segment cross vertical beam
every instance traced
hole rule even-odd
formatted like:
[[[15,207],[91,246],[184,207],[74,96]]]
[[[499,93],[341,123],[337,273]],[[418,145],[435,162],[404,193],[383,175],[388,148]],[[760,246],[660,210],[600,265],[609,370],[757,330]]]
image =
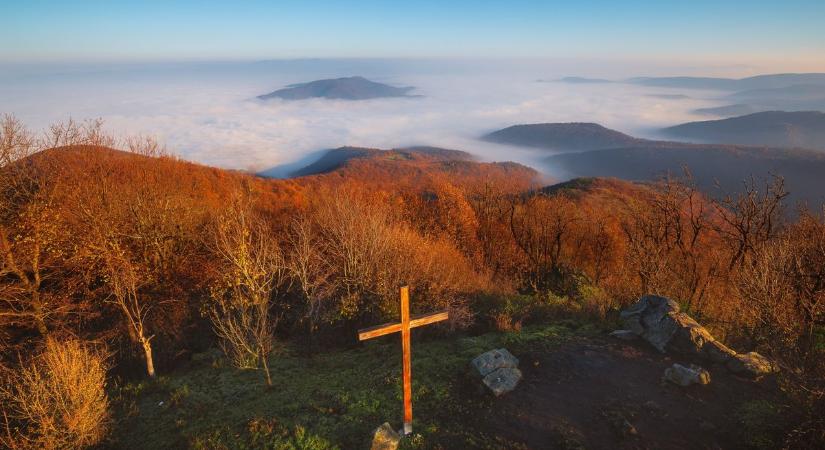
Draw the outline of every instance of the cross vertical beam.
[[[411,389],[411,352],[410,329],[409,296],[409,290],[407,285],[400,288],[401,308],[401,328],[402,350],[402,371],[403,387],[404,409],[404,434],[408,434],[412,432],[412,412]]]
[[[409,286],[402,286],[400,290],[400,307],[401,323],[389,323],[359,330],[358,337],[360,341],[366,340],[400,331],[402,343],[402,374],[404,405],[404,421],[403,434],[410,434],[412,430],[411,367],[411,350],[410,329],[449,319],[448,313],[444,311],[412,317],[410,316],[409,295]]]

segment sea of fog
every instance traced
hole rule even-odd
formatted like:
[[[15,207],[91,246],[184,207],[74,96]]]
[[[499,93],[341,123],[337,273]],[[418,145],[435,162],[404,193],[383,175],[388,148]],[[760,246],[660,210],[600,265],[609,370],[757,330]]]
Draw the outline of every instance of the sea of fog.
[[[84,65],[21,65],[0,67],[0,113],[13,113],[34,130],[43,129],[53,122],[68,119],[103,118],[107,129],[114,134],[153,134],[175,153],[188,160],[228,168],[257,171],[295,161],[322,150],[346,145],[385,148],[426,145],[465,150],[488,160],[512,160],[539,167],[537,152],[481,142],[478,136],[509,125],[542,122],[594,122],[634,135],[654,138],[657,128],[703,118],[690,113],[696,108],[721,105],[712,92],[651,88],[622,83],[596,84],[573,84],[550,81],[569,75],[592,75],[600,68],[568,64],[507,62],[465,63],[401,60],[299,60],[295,61]],[[372,80],[398,86],[415,86],[417,98],[396,98],[355,101],[317,99],[298,101],[258,101],[255,97],[294,83],[359,74]],[[649,74],[641,71],[637,73],[624,73],[617,77]]]

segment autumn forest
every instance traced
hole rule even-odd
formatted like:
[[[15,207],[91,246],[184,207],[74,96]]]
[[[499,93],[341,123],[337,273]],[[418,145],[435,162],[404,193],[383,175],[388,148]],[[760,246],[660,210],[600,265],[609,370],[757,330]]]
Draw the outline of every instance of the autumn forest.
[[[605,324],[617,321],[618,311],[650,292],[677,300],[684,310],[730,346],[761,352],[782,367],[777,380],[794,417],[779,433],[784,445],[801,446],[821,438],[825,367],[822,328],[825,315],[825,222],[821,205],[789,205],[782,177],[743,180],[741,191],[701,192],[692,184],[689,167],[649,184],[594,178],[547,185],[533,169],[515,163],[480,163],[463,153],[424,148],[364,151],[325,172],[281,181],[194,164],[175,157],[153,138],[109,136],[100,121],[58,123],[43,131],[32,131],[13,116],[5,116],[0,127],[0,352],[4,383],[1,443],[10,448],[70,448],[116,442],[117,419],[113,389],[127,382],[172,374],[194,355],[218,347],[235,370],[254,369],[262,390],[273,383],[268,364],[286,351],[310,355],[355,347],[354,330],[398,316],[397,287],[406,282],[414,291],[413,313],[447,308],[450,323],[426,332],[434,338],[449,333],[517,332],[531,324],[563,319]],[[55,401],[74,400],[71,423],[55,423]]]

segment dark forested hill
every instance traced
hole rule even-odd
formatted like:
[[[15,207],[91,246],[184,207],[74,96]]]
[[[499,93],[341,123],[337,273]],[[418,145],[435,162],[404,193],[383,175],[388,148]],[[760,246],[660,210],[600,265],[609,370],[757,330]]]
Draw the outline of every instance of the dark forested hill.
[[[798,113],[770,112],[717,121],[698,122],[666,129],[667,134],[698,136],[710,141],[718,140],[721,144],[698,144],[640,139],[594,124],[545,124],[513,126],[484,137],[488,141],[568,152],[544,158],[551,172],[572,177],[613,177],[636,181],[654,180],[666,174],[681,176],[685,168],[689,169],[701,189],[711,195],[741,191],[743,181],[751,178],[762,179],[777,175],[784,177],[793,202],[799,200],[816,207],[825,200],[825,154],[816,150],[791,149],[786,147],[805,145],[811,147],[824,141],[820,130],[825,130],[825,114],[816,112]],[[729,145],[724,142],[760,143],[760,145]]]
[[[516,125],[493,132],[484,136],[484,140],[497,143],[562,151],[582,151],[642,144],[644,140],[633,137],[617,131],[612,130],[595,123],[542,123],[534,124]]]
[[[360,100],[389,97],[408,97],[409,91],[413,90],[413,87],[396,87],[371,81],[359,76],[342,78],[318,80],[306,83],[290,85],[286,87],[264,95],[258,96],[258,99],[265,100],[276,98],[287,100],[297,100],[313,98],[318,98],[352,100]]]
[[[616,177],[628,180],[654,180],[668,174],[681,177],[685,168],[689,169],[698,186],[709,195],[720,195],[741,190],[744,182],[753,178],[758,181],[775,175],[782,176],[791,195],[790,202],[803,201],[815,209],[825,201],[825,155],[817,151],[718,145],[667,144],[653,147],[632,147],[556,155],[547,159],[548,165],[563,170],[573,176]]]
[[[667,128],[662,131],[669,136],[701,142],[789,147],[798,147],[825,150],[825,113],[814,111],[786,112],[779,111],[768,111],[743,116],[718,120],[692,122]]]
[[[474,185],[493,181],[526,187],[540,180],[540,174],[532,168],[514,162],[480,162],[472,155],[466,152],[430,147],[414,147],[386,150],[356,147],[342,147],[328,151],[318,160],[292,173],[293,180],[300,185],[320,183],[324,184],[334,180],[348,180],[370,186],[405,186],[417,189],[430,184],[431,180],[442,179],[454,185]]]

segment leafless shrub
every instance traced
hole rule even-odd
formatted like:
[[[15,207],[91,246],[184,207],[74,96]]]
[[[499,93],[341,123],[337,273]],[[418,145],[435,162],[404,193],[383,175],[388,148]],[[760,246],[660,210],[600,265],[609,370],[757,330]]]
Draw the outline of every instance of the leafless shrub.
[[[148,135],[136,135],[125,138],[124,143],[125,147],[129,152],[140,155],[150,157],[162,157],[169,156],[169,153],[166,147],[159,142],[155,137]]]
[[[380,309],[386,299],[383,295],[390,291],[394,292],[400,280],[387,278],[388,271],[392,266],[389,260],[393,246],[390,230],[390,218],[386,210],[369,201],[357,198],[349,193],[340,192],[331,194],[333,198],[315,206],[313,213],[326,251],[325,257],[334,269],[334,276],[330,278],[330,288],[335,291],[340,299],[339,310],[342,317],[351,318]]]
[[[114,147],[116,142],[114,137],[105,132],[103,127],[104,123],[102,119],[89,119],[82,122],[78,122],[71,118],[66,121],[53,123],[43,135],[41,146],[44,148],[51,148],[75,145],[86,145],[93,146]]]
[[[109,420],[108,401],[105,391],[106,359],[100,351],[78,341],[58,342],[49,338],[42,354],[11,375],[6,386],[0,390],[4,401],[5,433],[0,438],[0,444],[12,449],[75,449],[88,447],[99,443],[105,435]]]
[[[386,204],[364,192],[341,190],[330,195],[333,199],[314,205],[310,213],[319,233],[317,242],[323,253],[323,259],[329,272],[325,273],[326,291],[339,300],[335,306],[340,317],[357,320],[371,316],[393,317],[398,315],[398,288],[400,284],[409,284],[414,291],[414,309],[449,309],[452,326],[464,327],[472,321],[472,315],[467,305],[466,296],[488,286],[485,279],[474,271],[469,260],[450,239],[423,235],[395,216]]]
[[[35,151],[36,145],[36,140],[33,134],[24,126],[22,122],[12,115],[6,114],[0,120],[0,169],[7,167],[14,162],[30,155]]]

